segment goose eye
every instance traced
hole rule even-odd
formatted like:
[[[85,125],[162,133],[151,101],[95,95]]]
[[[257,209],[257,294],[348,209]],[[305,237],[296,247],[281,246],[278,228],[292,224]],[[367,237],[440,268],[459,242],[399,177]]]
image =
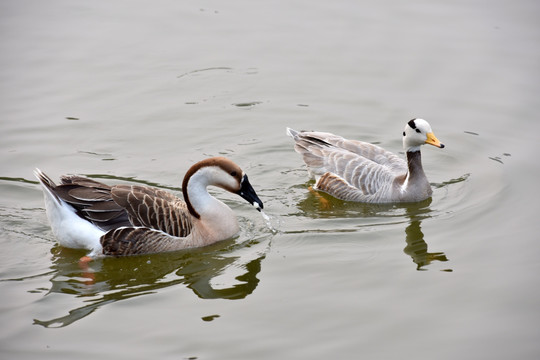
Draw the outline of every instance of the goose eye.
[[[406,136],[405,131],[403,131],[403,136]]]
[[[233,177],[236,177],[237,176],[237,172],[236,171],[233,171],[229,174]]]
[[[417,133],[421,133],[421,132],[417,127],[416,131]]]

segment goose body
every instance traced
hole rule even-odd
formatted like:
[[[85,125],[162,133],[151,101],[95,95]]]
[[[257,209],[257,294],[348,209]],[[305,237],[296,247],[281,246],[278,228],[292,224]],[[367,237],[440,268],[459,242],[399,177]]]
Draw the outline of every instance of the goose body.
[[[102,255],[128,255],[171,251],[204,246],[232,237],[238,232],[239,226],[235,215],[229,207],[208,193],[207,186],[216,186],[237,194],[249,202],[260,211],[263,205],[240,167],[230,160],[222,157],[214,157],[196,163],[187,171],[182,184],[183,200],[166,191],[148,186],[134,185],[117,185],[111,186],[80,176],[62,176],[59,186],[37,168],[34,172],[41,184],[44,194],[46,211],[53,233],[63,247],[90,249],[89,257],[94,257]]]
[[[445,147],[434,135],[428,122],[422,119],[413,119],[406,124],[403,134],[403,145],[406,152],[406,161],[394,154],[376,145],[360,141],[350,140],[330,133],[299,131],[287,128],[287,132],[295,141],[295,150],[302,155],[311,175],[316,179],[315,189],[322,191],[342,200],[373,203],[410,202],[422,201],[430,197],[432,193],[432,189],[422,168],[420,146],[424,144],[430,144],[440,148]]]

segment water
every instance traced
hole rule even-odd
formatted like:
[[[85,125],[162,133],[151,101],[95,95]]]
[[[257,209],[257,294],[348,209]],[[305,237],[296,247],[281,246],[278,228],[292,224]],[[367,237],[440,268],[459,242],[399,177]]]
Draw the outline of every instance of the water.
[[[0,347],[2,358],[71,358],[82,355],[109,358],[239,359],[404,358],[509,358],[534,359],[540,354],[538,203],[536,185],[540,170],[537,158],[540,56],[539,4],[533,1],[493,1],[283,2],[207,1],[198,3],[123,1],[82,2],[3,1],[0,5],[0,139],[0,243],[0,285],[2,296]],[[203,249],[175,253],[98,260],[82,268],[77,262],[84,252],[57,247],[46,219],[41,191],[31,172],[37,166],[55,179],[63,173],[83,174],[110,183],[139,182],[178,192],[184,172],[196,161],[215,154],[230,157],[243,168],[264,204],[267,220],[240,198],[216,189],[211,191],[237,212],[242,230],[237,237]],[[401,132],[407,120],[416,116],[427,119],[445,148],[423,147],[423,164],[434,189],[433,198],[419,204],[378,206],[346,203],[306,190],[312,183],[284,128],[319,130],[376,143],[392,151],[401,152]]]

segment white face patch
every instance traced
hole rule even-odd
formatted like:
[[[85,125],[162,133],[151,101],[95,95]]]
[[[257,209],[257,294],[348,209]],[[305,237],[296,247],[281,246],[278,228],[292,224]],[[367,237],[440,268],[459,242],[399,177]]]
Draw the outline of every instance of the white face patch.
[[[425,144],[426,139],[426,134],[432,132],[431,128],[428,122],[422,119],[419,118],[412,120],[407,124],[403,133],[403,146],[405,150],[410,152],[419,151],[421,145]]]

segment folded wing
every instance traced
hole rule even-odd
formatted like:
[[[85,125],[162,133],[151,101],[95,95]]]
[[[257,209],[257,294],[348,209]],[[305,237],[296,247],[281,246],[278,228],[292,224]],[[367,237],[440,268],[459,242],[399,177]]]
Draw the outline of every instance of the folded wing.
[[[155,253],[176,250],[184,248],[181,244],[183,240],[170,235],[161,231],[143,227],[122,227],[108,232],[100,239],[103,249],[103,255],[125,256],[130,255]]]
[[[117,185],[112,188],[111,193],[113,201],[126,210],[129,216],[130,222],[136,227],[146,227],[152,229],[158,230],[175,237],[185,237],[191,232],[192,226],[191,216],[184,201],[181,199],[166,191],[145,186]]]
[[[396,177],[403,176],[407,173],[407,165],[405,161],[394,154],[385,150],[379,146],[359,141],[348,140],[333,134],[321,132],[297,132],[293,130],[288,132],[296,141],[295,150],[303,156],[303,160],[317,180],[316,188],[343,200],[364,201],[369,201],[380,193],[384,193],[388,191]]]
[[[72,206],[80,217],[89,221],[103,230],[107,231],[122,226],[128,226],[132,224],[129,221],[127,212],[121,206],[114,202],[111,196],[111,187],[107,185],[94,180],[78,176],[62,176],[60,185],[56,186],[45,174],[41,173],[40,177],[46,177],[47,182],[46,185],[54,190],[54,195]]]

